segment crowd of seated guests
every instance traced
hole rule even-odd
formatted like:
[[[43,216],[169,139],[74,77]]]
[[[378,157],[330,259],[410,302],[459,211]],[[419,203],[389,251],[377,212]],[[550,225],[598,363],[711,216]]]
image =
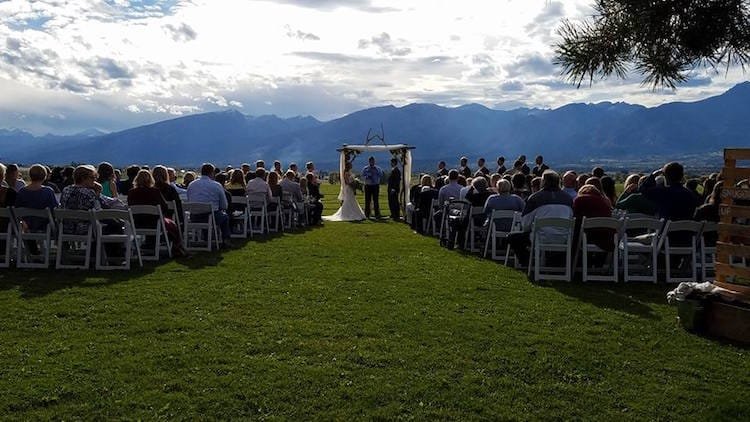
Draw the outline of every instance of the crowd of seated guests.
[[[243,211],[241,203],[230,207],[232,196],[244,196],[252,192],[264,192],[268,199],[282,196],[282,192],[288,192],[295,204],[307,200],[310,224],[322,224],[322,196],[313,162],[306,163],[307,173],[299,174],[293,162],[285,173],[276,160],[273,171],[266,173],[263,161],[258,161],[253,172],[247,163],[235,170],[230,165],[222,172],[210,164],[202,165],[199,178],[191,171],[184,173],[182,183],[178,183],[176,169],[158,165],[151,170],[146,166],[131,165],[125,169],[126,179],[120,180],[120,172],[107,162],[102,162],[96,167],[85,165],[51,168],[36,164],[28,169],[28,184],[22,179],[18,166],[0,164],[0,207],[20,207],[43,209],[95,210],[112,208],[127,209],[123,199],[127,198],[127,205],[151,205],[161,207],[165,228],[173,246],[172,254],[177,257],[188,255],[183,246],[182,236],[175,221],[175,211],[168,206],[168,202],[174,202],[177,213],[182,214],[182,199],[210,204],[217,224],[221,230],[224,247],[231,247],[228,212]],[[63,230],[72,234],[85,234],[90,229],[87,221],[67,222]],[[48,221],[31,217],[21,222],[23,230],[45,230]],[[104,234],[122,233],[124,228],[120,221],[105,221]],[[136,227],[154,225],[153,217],[135,216]],[[112,245],[104,245],[109,249],[120,248]]]
[[[552,217],[575,218],[577,235],[583,217],[611,217],[615,208],[633,214],[642,214],[668,220],[718,221],[722,183],[718,174],[711,174],[702,182],[698,178],[685,181],[684,166],[675,162],[668,163],[651,174],[631,174],[626,178],[623,193],[617,195],[615,178],[607,174],[602,167],[594,167],[590,174],[565,171],[562,178],[548,167],[541,155],[536,157],[533,170],[526,163],[526,157],[521,155],[510,169],[505,168],[505,157],[501,156],[497,159],[497,173],[487,173],[484,158],[477,161],[478,171],[471,173],[468,157],[461,157],[457,168],[449,170],[444,161],[439,162],[435,175],[422,175],[419,184],[410,190],[407,212],[413,229],[421,233],[426,225],[425,219],[434,218],[435,225],[441,225],[443,206],[450,199],[464,200],[472,205],[484,207],[484,221],[476,220],[475,224],[488,228],[493,210],[511,210],[521,212],[523,232],[511,235],[510,244],[522,264],[526,263],[529,255],[531,225],[535,217]],[[605,251],[611,251],[613,247],[611,230],[600,230],[589,233],[590,241]],[[433,206],[433,199],[437,199],[437,207]],[[701,183],[703,192],[697,191]],[[464,233],[458,232],[460,240]]]

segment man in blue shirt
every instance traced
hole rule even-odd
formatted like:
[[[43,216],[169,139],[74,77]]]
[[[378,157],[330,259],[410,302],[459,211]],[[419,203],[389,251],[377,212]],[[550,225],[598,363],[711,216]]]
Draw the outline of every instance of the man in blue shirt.
[[[224,187],[217,182],[213,180],[215,167],[211,163],[202,164],[201,171],[201,176],[197,179],[189,184],[187,191],[188,202],[205,203],[210,203],[216,223],[220,228],[222,235],[224,247],[231,247],[230,236],[229,219],[226,213],[228,206],[228,201],[225,193]]]
[[[365,214],[368,219],[370,216],[370,204],[372,200],[374,208],[375,218],[380,219],[381,217],[379,206],[379,189],[380,181],[383,176],[383,170],[375,165],[375,159],[371,156],[368,160],[368,165],[362,171],[362,176],[364,180],[365,204]]]

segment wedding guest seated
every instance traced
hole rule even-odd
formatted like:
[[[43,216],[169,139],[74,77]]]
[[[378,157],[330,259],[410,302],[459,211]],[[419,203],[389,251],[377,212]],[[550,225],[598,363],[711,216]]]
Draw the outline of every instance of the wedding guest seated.
[[[30,167],[29,172],[30,183],[21,189],[16,195],[14,206],[18,208],[48,209],[52,210],[59,205],[54,192],[51,188],[43,185],[47,175],[46,169],[42,165],[36,164]],[[29,230],[33,232],[44,230],[48,224],[48,220],[34,217],[29,217],[25,222]]]
[[[107,197],[112,198],[117,198],[118,192],[117,187],[115,184],[115,174],[113,166],[107,162],[103,162],[99,164],[97,171],[98,177],[97,182],[102,186],[102,190],[101,194]]]
[[[155,187],[155,180],[152,175],[148,170],[140,170],[133,182],[133,186],[128,192],[128,206],[143,205],[159,206],[162,212],[164,225],[168,236],[172,244],[172,254],[177,257],[186,256],[187,252],[182,245],[182,238],[177,225],[171,218],[165,217],[171,212],[168,208],[167,203],[161,192],[161,190]],[[158,216],[142,215],[134,215],[134,222],[136,227],[149,228],[153,228],[156,224]],[[171,188],[166,182],[167,176],[165,167],[161,166],[156,166],[160,168],[159,172],[162,183]],[[147,242],[155,243],[155,239],[147,239]]]
[[[497,188],[496,190],[497,183],[502,177],[501,175],[497,173],[493,173],[490,177],[489,184],[489,190],[493,193],[497,193]]]
[[[174,200],[178,217],[183,215],[182,202],[177,188],[171,183],[168,169],[161,165],[156,165],[152,171],[152,176],[154,180],[154,187],[159,190],[162,196],[167,203]],[[175,220],[174,211],[168,209],[164,216],[173,220]]]
[[[221,172],[222,173],[215,174],[215,176],[214,180],[221,185],[224,189],[225,195],[227,197],[227,201],[230,205],[231,204],[232,198],[231,199],[232,196],[230,192],[226,190],[226,185],[228,181],[228,177],[227,173]]]
[[[14,206],[15,201],[16,197],[16,193],[7,183],[5,179],[6,166],[0,163],[0,207],[9,207]],[[2,227],[3,230],[7,227]]]
[[[282,191],[291,194],[293,201],[298,202],[302,202],[303,198],[301,189],[300,184],[294,181],[295,174],[292,170],[287,171],[283,180],[279,183]]]
[[[314,179],[314,174],[308,173],[304,179],[306,183],[309,201],[311,207],[310,212],[310,223],[314,225],[317,224],[322,224],[323,205],[321,201],[323,196],[320,192],[319,184],[313,183]]]
[[[613,178],[605,175],[600,179],[602,188],[601,193],[609,200],[610,204],[615,204],[617,199],[616,188],[615,182]]]
[[[530,184],[531,190],[531,194],[538,192],[541,188],[541,181],[542,181],[541,177],[533,177]]]
[[[465,199],[473,205],[471,206],[484,206],[487,200],[493,193],[488,189],[488,183],[486,178],[481,177],[477,177],[472,180],[472,184],[469,190],[466,195]]]
[[[552,170],[546,170],[542,176],[542,189],[529,197],[522,213],[523,233],[514,234],[510,236],[509,241],[514,252],[524,266],[528,264],[531,228],[535,218],[545,218],[549,217],[560,218],[571,218],[573,214],[572,207],[573,199],[560,189],[560,176]],[[558,228],[546,228],[539,236],[550,238],[558,238],[561,234]]]
[[[240,169],[235,169],[230,174],[230,179],[226,187],[226,189],[229,193],[231,197],[246,197],[246,188],[245,175]],[[236,204],[230,202],[229,207],[229,212],[244,212],[245,208],[245,204]]]
[[[201,168],[201,176],[197,179],[189,184],[187,193],[189,202],[210,203],[216,223],[219,227],[221,231],[223,242],[223,246],[228,248],[232,246],[230,240],[230,234],[229,219],[226,213],[228,206],[224,187],[213,180],[214,170],[214,166],[209,163],[204,163]]]
[[[128,191],[133,186],[133,182],[138,173],[142,169],[136,165],[132,165],[126,168],[126,174],[127,180],[121,181],[120,185],[117,190],[120,194],[127,195]]]
[[[718,175],[717,173],[712,173],[704,180],[703,185],[703,191],[701,201],[701,203],[707,203],[712,194],[715,184],[717,183]]]
[[[713,185],[713,189],[708,199],[707,203],[697,208],[694,214],[694,220],[697,221],[720,222],[719,208],[721,204],[721,194],[723,186],[723,181],[719,181]],[[717,238],[718,236],[716,232],[705,232],[703,235],[708,246],[712,246],[716,244]]]
[[[641,193],[648,199],[655,203],[657,210],[657,217],[669,220],[692,220],[697,205],[697,201],[693,193],[688,190],[681,184],[684,176],[684,170],[682,165],[676,162],[670,162],[661,169],[656,171],[649,176],[639,188],[637,192]],[[656,177],[662,175],[665,177],[665,186],[658,186],[656,182]]]
[[[650,215],[652,216],[656,214],[657,210],[655,203],[648,199],[642,194],[638,192],[638,187],[647,180],[647,176],[640,176],[636,174],[629,176],[626,180],[624,191],[617,200],[615,207],[618,209],[624,210],[628,213],[632,214],[634,213]]]
[[[55,184],[60,188],[65,187],[61,184],[63,184],[63,177],[62,173],[63,171],[63,167],[58,166],[54,166],[56,167],[53,167],[51,172],[49,176],[49,181]]]
[[[20,189],[24,187],[25,183],[21,177],[19,168],[17,164],[9,164],[6,169],[5,178],[8,186],[16,192],[20,191]]]
[[[429,175],[423,175],[420,182],[421,189],[419,191],[416,196],[415,208],[413,226],[412,228],[418,233],[424,233],[424,223],[425,219],[431,218],[433,210],[431,206],[433,199],[437,199],[439,194],[432,186],[432,177]]]
[[[466,200],[466,195],[469,191],[471,188],[471,184],[473,180],[472,178],[465,178],[465,183],[461,188],[458,199],[462,200]]]
[[[696,179],[689,179],[685,184],[686,189],[693,193],[696,199],[696,203],[700,205],[704,203],[704,201],[700,192],[698,192],[698,187],[700,183],[700,180]]]
[[[453,198],[458,198],[460,194],[461,187],[458,182],[459,177],[459,173],[456,169],[448,171],[448,184],[439,189],[438,198],[438,202],[441,206]]]
[[[587,184],[586,182],[591,176],[587,174],[583,173],[583,174],[578,175],[576,181],[576,193],[582,187]]]
[[[289,170],[293,171],[295,178],[294,176],[294,181],[299,183],[302,180],[298,171],[298,167],[296,163],[292,162],[289,166]]]
[[[605,176],[605,172],[603,168],[597,166],[592,169],[592,177],[595,177],[600,179]]]
[[[277,173],[277,174],[280,180],[284,177],[284,173],[279,160],[275,160],[273,163],[273,169],[270,171]]]
[[[62,171],[62,181],[59,185],[61,189],[63,189],[68,186],[74,184],[74,167],[70,166],[66,166]],[[122,190],[117,190],[120,191]]]
[[[41,184],[44,186],[51,188],[55,194],[57,194],[61,193],[61,191],[58,185],[50,180],[52,170],[47,166],[43,166],[46,172],[46,176],[45,181]]]
[[[526,178],[524,174],[520,173],[517,173],[513,175],[511,180],[513,188],[513,194],[518,196],[525,200],[529,197],[530,193],[526,188]]]
[[[516,195],[511,193],[512,186],[510,182],[504,179],[497,180],[496,188],[498,193],[488,197],[484,205],[485,223],[487,225],[489,224],[489,220],[494,210],[508,210],[522,212],[525,206],[525,203],[523,199]],[[503,222],[496,222],[497,226],[497,230],[506,231],[510,231],[510,221],[505,221]]]
[[[90,165],[81,165],[76,167],[73,173],[73,184],[64,188],[60,198],[59,204],[61,208],[72,210],[98,210],[106,207],[109,203],[100,201],[96,180],[97,178],[96,169]],[[85,235],[89,228],[89,222],[83,221],[66,221],[63,227],[64,233],[68,234]],[[123,228],[121,223],[113,220],[105,223],[103,229],[104,234],[115,234],[123,232]],[[109,245],[104,245],[110,255],[121,255],[121,246]]]
[[[572,198],[576,198],[578,189],[577,186],[577,176],[576,172],[572,171],[568,171],[564,173],[562,182],[563,184],[563,191],[569,194]]]
[[[593,185],[584,185],[580,190],[573,202],[573,213],[576,219],[576,224],[574,233],[576,240],[579,233],[583,217],[591,218],[596,217],[612,217],[612,210],[609,200]],[[588,240],[595,245],[604,250],[610,252],[614,250],[613,237],[615,233],[607,229],[593,230],[587,233]]]
[[[177,184],[177,174],[175,169],[171,167],[167,168],[168,179],[168,183],[175,188],[175,190],[178,194],[186,195],[187,191],[184,187]]]
[[[189,186],[196,178],[196,174],[191,171],[187,171],[183,176],[183,186],[187,193],[187,190]]]
[[[261,168],[256,169],[255,174],[256,177],[247,182],[246,188],[246,192],[248,195],[252,193],[263,193],[267,203],[269,203],[273,194],[270,187],[268,183],[264,180],[266,175],[265,169],[261,167]]]

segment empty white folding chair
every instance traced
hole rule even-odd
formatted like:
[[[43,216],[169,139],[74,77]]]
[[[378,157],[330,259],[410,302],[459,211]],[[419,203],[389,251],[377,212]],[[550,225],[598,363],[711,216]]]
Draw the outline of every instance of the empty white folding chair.
[[[219,235],[217,226],[211,204],[207,203],[186,202],[182,204],[185,217],[183,224],[183,241],[186,249],[190,251],[211,251],[213,241],[217,250],[219,249]]]
[[[249,224],[248,201],[247,196],[232,196],[231,204],[234,205],[229,208],[233,210],[229,216],[231,238],[247,238],[249,231]]]
[[[78,210],[56,209],[54,213],[55,223],[58,232],[57,234],[56,269],[88,269],[90,265],[90,258],[92,249],[93,233],[94,228],[92,211]]]
[[[130,269],[134,251],[140,267],[143,266],[139,243],[135,231],[135,226],[133,222],[133,216],[129,210],[119,210],[107,209],[93,211],[93,218],[95,226],[96,247],[95,262],[95,270],[101,270]],[[106,245],[118,245],[122,246],[123,256],[113,256],[107,252]],[[112,224],[122,225],[122,233],[105,233],[105,228]]]
[[[13,254],[13,248],[15,240],[15,226],[10,208],[0,208],[0,251],[1,255],[0,264],[0,268],[9,268]]]
[[[510,253],[510,245],[507,238],[513,233],[519,229],[521,222],[521,213],[516,211],[508,210],[493,210],[491,214],[483,256],[487,257],[489,251],[491,260],[500,260],[507,265]],[[504,249],[505,253],[501,254],[497,253]],[[498,248],[501,245],[505,245],[503,249]]]
[[[530,275],[533,268],[534,280],[555,280],[572,281],[572,258],[573,252],[572,248],[575,220],[567,218],[536,218],[533,223],[531,237],[531,256],[528,271]],[[548,253],[564,254],[564,267],[552,266],[548,264]]]
[[[688,220],[680,221],[667,221],[662,233],[663,243],[663,250],[665,257],[665,274],[667,283],[673,283],[693,281],[697,281],[698,253],[698,240],[704,223]],[[677,262],[689,266],[689,272],[681,276],[675,276],[672,266],[674,256],[683,257]],[[679,243],[678,244],[674,236],[679,236]],[[690,262],[685,261],[686,256]]]
[[[260,193],[254,192],[247,195],[247,209],[250,226],[250,234],[260,234],[262,235],[270,232],[270,227],[268,215],[268,206],[265,193]]]
[[[657,263],[659,252],[659,237],[664,221],[653,218],[641,218],[633,219],[626,217],[623,223],[619,248],[622,254],[623,272],[623,278],[625,282],[634,281],[650,281],[657,284],[658,270]],[[641,274],[635,274],[638,270]]]
[[[162,248],[166,250],[168,257],[172,258],[172,244],[168,237],[163,215],[160,207],[151,205],[132,205],[130,208],[135,223],[135,232],[141,246],[142,259],[150,261],[159,261]],[[154,220],[153,223],[147,225],[141,224],[145,221],[151,223],[147,220]],[[151,240],[153,240],[153,247],[151,247]],[[148,245],[148,247],[143,246]]]
[[[705,222],[701,233],[700,242],[700,256],[701,278],[702,281],[707,281],[709,276],[714,276],[715,269],[716,249],[716,241],[718,237],[717,228],[718,224],[715,222]]]
[[[16,256],[16,266],[19,268],[48,268],[50,263],[50,257],[54,242],[53,238],[55,231],[55,225],[50,209],[13,208],[12,212],[16,223],[15,228],[17,241]],[[30,231],[24,228],[25,224],[33,219],[44,226],[43,230]]]
[[[581,224],[579,239],[579,249],[582,259],[582,281],[586,282],[590,280],[599,281],[609,281],[616,282],[619,274],[619,250],[620,232],[622,228],[622,220],[610,217],[593,217],[591,218],[583,217]],[[604,268],[609,267],[610,271],[608,273],[598,273],[591,274],[591,269],[589,266],[589,257],[590,253],[606,254],[607,260]],[[602,236],[607,235],[608,240],[611,232],[612,253],[603,249],[591,242],[591,237],[594,231],[599,231]]]

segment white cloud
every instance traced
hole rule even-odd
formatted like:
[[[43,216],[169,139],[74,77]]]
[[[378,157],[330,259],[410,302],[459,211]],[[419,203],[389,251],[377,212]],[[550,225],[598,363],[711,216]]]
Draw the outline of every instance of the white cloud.
[[[745,77],[733,69],[728,76],[697,72],[695,78],[670,96],[641,87],[638,75],[625,81],[610,80],[577,90],[559,78],[557,69],[551,62],[554,31],[561,18],[580,18],[589,13],[591,0],[552,1],[546,0],[473,0],[430,2],[419,0],[341,0],[303,1],[277,0],[107,1],[87,0],[53,1],[8,0],[0,2],[0,57],[0,87],[13,87],[0,95],[0,126],[24,126],[37,131],[57,130],[72,131],[93,127],[114,130],[182,114],[236,107],[250,114],[310,115],[326,120],[366,107],[387,104],[403,105],[410,102],[436,102],[447,106],[476,102],[489,106],[517,104],[538,108],[604,99],[651,105],[674,100],[689,100],[718,93]],[[49,116],[66,115],[64,121]]]

